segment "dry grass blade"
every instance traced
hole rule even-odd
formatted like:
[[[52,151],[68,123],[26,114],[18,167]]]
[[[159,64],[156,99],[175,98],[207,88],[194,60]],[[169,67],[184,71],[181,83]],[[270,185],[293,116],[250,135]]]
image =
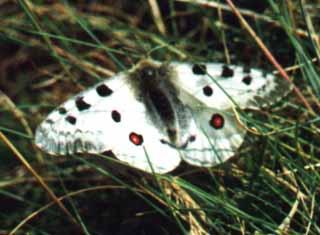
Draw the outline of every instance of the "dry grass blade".
[[[207,223],[207,217],[203,209],[194,201],[190,195],[177,184],[173,181],[170,182],[165,180],[162,180],[161,182],[163,186],[164,190],[168,197],[175,201],[179,206],[179,204],[190,210],[186,214],[180,213],[180,215],[185,221],[189,222],[190,228],[190,235],[204,235],[208,234],[208,233],[199,222],[193,214],[194,213],[200,218],[203,223]]]
[[[286,180],[278,176],[273,172],[269,169],[264,167],[262,167],[262,171],[263,169],[267,174],[273,178],[278,182],[289,189],[291,191],[294,193],[299,195],[299,198],[307,200],[310,199],[296,187]]]
[[[33,133],[27,121],[24,116],[23,112],[19,109],[16,106],[6,94],[4,94],[0,89],[0,106],[9,111],[15,116],[17,120],[19,120],[21,124],[24,128],[27,134],[31,137],[33,137]],[[43,158],[42,156],[33,144],[32,146],[35,151],[36,157],[39,162],[39,163],[43,163]]]
[[[242,15],[247,17],[251,17],[253,19],[259,20],[272,24],[272,25],[280,28],[282,27],[280,23],[271,18],[271,17],[260,14],[254,11],[249,10],[240,8],[237,8]],[[206,0],[175,0],[178,2],[196,3],[201,5],[210,7],[211,8],[216,8],[223,11],[230,12],[232,11],[231,7],[226,4],[219,2],[210,1]],[[320,39],[320,35],[319,35],[315,32],[314,32],[310,35],[304,30],[300,28],[296,28],[292,29],[297,35],[302,37],[307,38],[311,36],[313,40],[319,41]]]
[[[109,185],[105,186],[98,186],[89,188],[85,188],[74,192],[71,192],[66,195],[62,196],[56,199],[61,203],[64,200],[77,195],[87,192],[100,190],[113,189],[125,189],[124,187],[120,186],[112,186]],[[23,226],[35,217],[47,209],[55,204],[55,202],[51,202],[46,205],[35,211],[25,218],[13,229],[11,231],[8,235],[13,235],[17,233]]]
[[[149,4],[151,8],[152,15],[155,23],[160,33],[164,35],[166,34],[166,30],[165,25],[162,19],[161,13],[157,2],[156,0],[148,0]]]
[[[231,59],[229,50],[227,44],[225,30],[222,29],[221,35],[222,43],[223,41],[224,52],[226,59],[227,64],[230,64],[231,63]],[[223,23],[223,12],[220,5],[218,7],[218,11],[219,23],[220,21],[222,25]]]
[[[181,188],[178,184],[173,181],[169,181],[164,179],[159,179],[159,183],[160,183],[166,198],[173,201],[173,203],[169,203],[157,194],[156,194],[142,185],[138,184],[141,189],[140,190],[150,195],[162,204],[167,206],[171,208],[172,212],[178,216],[186,222],[190,226],[189,233],[191,235],[204,235],[209,234],[199,221],[204,224],[207,224],[207,218],[206,214],[203,210],[200,205],[198,205],[186,191]],[[179,210],[180,206],[182,206],[183,210]]]
[[[289,234],[290,226],[290,224],[292,220],[298,209],[300,197],[300,192],[299,194],[298,192],[297,197],[289,213],[285,219],[282,222],[279,226],[277,230],[275,232],[280,235]]]
[[[310,32],[310,35],[311,41],[312,39],[315,45],[314,48],[317,55],[318,59],[320,59],[320,39],[319,37],[315,38],[311,36],[317,33],[314,26],[312,22],[311,16],[309,15],[307,11],[304,11],[305,18],[306,24]],[[307,4],[305,0],[301,0],[302,7]]]
[[[275,67],[279,72],[279,73],[284,79],[288,81],[288,83],[292,83],[291,80],[286,72],[278,62],[255,32],[244,18],[241,13],[236,7],[231,0],[226,0],[226,1],[232,10],[239,20],[242,25],[247,31],[255,41],[260,48],[269,60]],[[315,114],[315,113],[313,109],[309,103],[305,98],[299,89],[295,86],[293,86],[293,89],[296,94],[304,105],[310,112],[310,113]],[[217,7],[217,4],[204,0],[199,0],[191,2],[192,1],[184,0],[179,0],[182,1],[186,1],[192,3],[197,3],[205,6],[212,7]]]
[[[15,155],[22,163],[28,170],[37,180],[40,184],[45,190],[49,195],[52,200],[57,204],[68,217],[73,223],[77,224],[77,222],[72,215],[62,203],[58,199],[51,189],[49,187],[44,181],[42,178],[32,167],[22,155],[15,147],[5,135],[0,131],[0,138],[11,150]]]
[[[263,52],[269,60],[275,67],[279,72],[280,75],[291,84],[291,80],[286,72],[271,53],[262,41],[250,26],[248,23],[241,14],[231,0],[226,0],[226,1],[232,9],[235,14],[238,18],[240,22],[247,31],[252,37]],[[312,108],[308,101],[307,101],[299,89],[295,86],[293,86],[293,89],[304,105],[310,112],[310,113],[315,114],[315,113]]]

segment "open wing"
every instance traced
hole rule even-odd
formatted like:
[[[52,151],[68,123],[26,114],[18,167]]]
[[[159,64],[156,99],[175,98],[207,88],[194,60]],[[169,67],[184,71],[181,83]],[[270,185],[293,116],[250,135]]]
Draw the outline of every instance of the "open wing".
[[[234,65],[226,65],[219,63],[206,63],[202,64],[180,63],[172,63],[171,66],[173,67],[177,74],[174,81],[180,89],[193,96],[207,106],[212,108],[224,110],[236,105],[237,105],[241,108],[252,108],[256,109],[263,106],[273,103],[281,98],[290,91],[289,85],[286,81],[271,74],[264,74],[261,70],[255,69],[244,69],[243,67]]]
[[[76,153],[100,153],[111,150],[116,156],[116,157],[134,167],[150,172],[152,171],[151,164],[154,171],[158,173],[163,173],[173,169],[180,163],[180,156],[178,151],[162,143],[163,135],[150,121],[144,105],[138,101],[130,88],[125,81],[126,74],[120,74],[110,79],[108,79],[92,88],[81,93],[70,99],[55,110],[48,116],[36,130],[35,142],[40,148],[49,153],[62,155]]]

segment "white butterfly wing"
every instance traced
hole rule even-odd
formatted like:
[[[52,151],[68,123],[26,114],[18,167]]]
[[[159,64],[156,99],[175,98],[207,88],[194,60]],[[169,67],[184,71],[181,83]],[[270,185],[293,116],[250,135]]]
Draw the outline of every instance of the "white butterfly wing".
[[[177,96],[186,107],[180,106],[181,112],[191,112],[193,117],[187,120],[191,124],[185,129],[173,130],[179,133],[184,133],[189,138],[185,146],[174,147],[174,143],[168,143],[168,133],[166,128],[157,128],[158,123],[150,119],[151,111],[146,109],[146,104],[141,101],[128,81],[128,73],[121,73],[72,98],[51,113],[48,117],[37,129],[35,139],[36,144],[45,151],[52,154],[93,153],[101,153],[107,151],[112,151],[116,157],[134,167],[150,172],[154,171],[158,173],[168,172],[178,166],[182,156],[188,163],[199,166],[212,166],[225,161],[234,155],[237,149],[243,141],[246,131],[237,121],[231,108],[235,103],[242,108],[257,108],[283,96],[284,92],[280,88],[287,87],[272,75],[263,76],[262,72],[258,70],[244,71],[242,67],[212,63],[202,64],[180,63],[170,63],[171,69],[163,71],[159,63],[148,63],[144,62],[137,66],[134,71],[144,73],[147,65],[159,70],[160,74],[164,71],[169,72],[168,76],[161,79],[171,79],[178,91]],[[164,85],[170,83],[155,81],[159,84],[157,89],[167,89]],[[188,118],[185,115],[178,115],[174,118]],[[186,120],[174,120],[182,123]],[[278,97],[277,92],[283,94]]]
[[[43,150],[51,154],[60,154],[60,155],[85,152],[88,153],[100,153],[111,150],[116,156],[116,157],[134,167],[150,172],[152,172],[151,165],[154,171],[158,173],[163,173],[174,169],[179,163],[181,158],[178,151],[162,143],[161,140],[166,137],[149,121],[144,104],[138,101],[134,95],[132,90],[125,81],[126,74],[120,74],[116,76],[98,84],[94,87],[77,95],[63,104],[49,115],[37,129],[35,137],[35,143]]]
[[[214,109],[202,108],[201,110],[195,111],[194,119],[197,126],[193,128],[192,132],[195,137],[194,141],[190,142],[185,150],[183,150],[183,159],[192,165],[207,167],[216,165],[220,163],[224,162],[234,155],[242,143],[246,133],[246,131],[237,121],[232,111],[233,110],[223,111],[219,111]]]
[[[223,162],[234,156],[237,150],[243,142],[246,132],[245,128],[240,125],[231,108],[236,104],[241,108],[257,108],[266,104],[271,103],[277,98],[284,96],[273,94],[279,91],[279,86],[284,87],[285,83],[279,82],[273,75],[269,74],[264,75],[261,71],[256,69],[246,70],[239,66],[216,63],[197,64],[185,63],[170,63],[176,74],[173,80],[179,89],[179,96],[182,101],[192,109],[195,125],[190,132],[195,136],[194,141],[190,142],[185,150],[182,151],[184,160],[193,165],[202,166],[213,166]]]
[[[290,90],[288,84],[285,80],[278,78],[271,74],[263,74],[263,72],[257,69],[251,69],[246,71],[242,66],[226,65],[218,63],[193,64],[189,63],[172,63],[171,65],[177,73],[176,79],[174,81],[181,89],[193,96],[207,106],[217,109],[228,109],[236,104],[241,108],[257,108],[272,103],[281,97]]]

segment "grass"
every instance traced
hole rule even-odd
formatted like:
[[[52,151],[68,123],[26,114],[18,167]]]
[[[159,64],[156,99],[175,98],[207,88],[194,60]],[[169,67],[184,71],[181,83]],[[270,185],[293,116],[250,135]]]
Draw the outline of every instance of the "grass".
[[[150,1],[59,1],[50,3],[43,1],[0,1],[0,129],[2,137],[0,143],[0,234],[201,234],[319,234],[319,166],[319,112],[320,108],[319,97],[320,86],[319,71],[319,3],[300,0],[276,1],[237,1],[235,9],[229,7],[232,1],[211,2],[182,0]],[[155,176],[132,169],[107,156],[83,156],[51,157],[40,151],[33,144],[33,131],[48,112],[77,92],[115,73],[127,69],[146,56],[161,61],[212,61],[248,65],[270,71],[277,69],[280,79],[293,79],[294,89],[290,94],[270,109],[258,111],[247,111],[248,119],[261,131],[263,135],[248,134],[236,157],[226,163],[210,168],[196,168],[183,163],[178,169],[169,174]],[[241,14],[248,24],[241,27],[234,10]]]

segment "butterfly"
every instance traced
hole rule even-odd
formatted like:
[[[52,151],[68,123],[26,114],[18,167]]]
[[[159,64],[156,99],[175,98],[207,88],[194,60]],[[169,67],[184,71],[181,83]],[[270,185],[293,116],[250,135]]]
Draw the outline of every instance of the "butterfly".
[[[244,139],[247,130],[238,122],[234,112],[234,107],[258,109],[279,99],[285,86],[282,81],[271,74],[266,74],[260,70],[244,68],[240,66],[217,63],[195,63],[179,62],[163,63],[151,60],[143,60],[131,69],[125,72],[121,72],[82,92],[67,101],[51,112],[47,118],[38,126],[35,136],[35,144],[46,152],[53,155],[64,155],[78,153],[111,153],[124,162],[134,167],[148,172],[163,173],[168,172],[176,168],[182,160],[192,165],[203,167],[209,167],[224,162],[234,155]]]

